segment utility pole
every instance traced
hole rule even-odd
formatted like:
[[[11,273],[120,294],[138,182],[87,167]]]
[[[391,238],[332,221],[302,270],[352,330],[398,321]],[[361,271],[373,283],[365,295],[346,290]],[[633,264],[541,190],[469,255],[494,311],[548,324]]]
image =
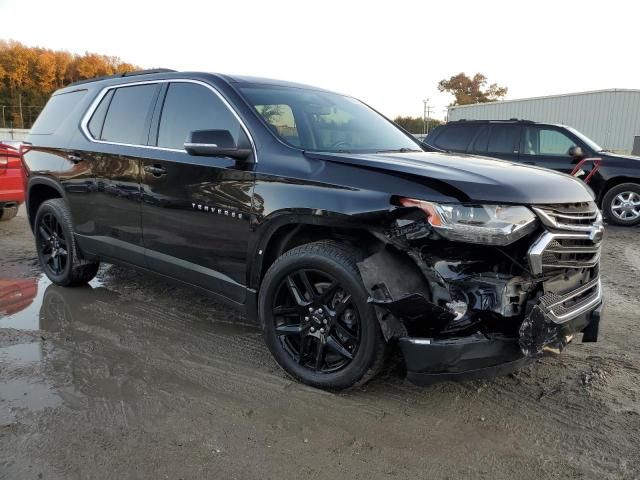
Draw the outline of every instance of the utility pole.
[[[425,135],[429,133],[429,127],[430,127],[429,123],[430,116],[433,110],[431,106],[429,104],[429,98],[425,99],[427,100],[423,100],[423,134],[426,134]]]
[[[427,134],[426,133],[426,122],[427,108],[427,104],[429,100],[430,99],[425,99],[427,100],[423,100],[423,108],[424,106],[423,113],[423,135]]]
[[[19,107],[20,123],[21,123],[20,127],[23,128],[24,128],[24,121],[22,107],[21,97],[21,93],[19,93],[18,96]]]

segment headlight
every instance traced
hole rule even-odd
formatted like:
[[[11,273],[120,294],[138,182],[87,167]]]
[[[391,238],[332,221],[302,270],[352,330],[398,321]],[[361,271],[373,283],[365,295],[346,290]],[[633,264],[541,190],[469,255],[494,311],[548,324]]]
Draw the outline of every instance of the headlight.
[[[527,208],[522,206],[442,204],[413,199],[401,198],[400,205],[407,207],[416,207],[424,211],[430,224],[441,235],[449,240],[480,244],[507,245],[523,237],[535,229],[537,217]]]

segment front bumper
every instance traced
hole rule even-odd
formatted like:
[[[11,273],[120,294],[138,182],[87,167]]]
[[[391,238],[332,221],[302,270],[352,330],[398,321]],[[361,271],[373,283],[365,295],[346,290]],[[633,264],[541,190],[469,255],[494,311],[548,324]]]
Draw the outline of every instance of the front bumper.
[[[528,349],[522,346],[522,338],[514,338],[495,334],[489,335],[478,333],[474,335],[455,338],[440,339],[405,337],[399,338],[399,344],[405,360],[408,380],[415,384],[426,385],[445,380],[463,380],[475,378],[484,378],[511,372],[543,353],[550,352],[558,353],[577,333],[583,332],[583,342],[597,342],[599,326],[604,304],[601,300],[592,310],[583,312],[562,324],[555,323],[548,312],[541,315],[542,309],[534,309],[526,320],[540,331],[544,332],[544,336],[537,338],[542,342],[537,349]]]

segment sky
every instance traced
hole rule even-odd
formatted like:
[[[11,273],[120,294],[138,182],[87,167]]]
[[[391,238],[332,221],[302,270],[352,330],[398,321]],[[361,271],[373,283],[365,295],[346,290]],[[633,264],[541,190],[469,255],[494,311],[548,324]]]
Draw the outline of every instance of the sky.
[[[89,52],[118,56],[123,60],[147,68],[158,67],[260,76],[304,83],[355,96],[392,118],[398,115],[423,116],[423,100],[428,98],[435,118],[442,118],[453,97],[437,90],[438,81],[464,71],[471,76],[480,71],[492,82],[509,88],[507,99],[611,88],[640,88],[640,66],[637,61],[639,1],[511,0],[369,1],[329,0],[311,1],[247,0],[220,1],[74,0],[0,0],[0,38],[17,40],[25,44],[80,53]]]

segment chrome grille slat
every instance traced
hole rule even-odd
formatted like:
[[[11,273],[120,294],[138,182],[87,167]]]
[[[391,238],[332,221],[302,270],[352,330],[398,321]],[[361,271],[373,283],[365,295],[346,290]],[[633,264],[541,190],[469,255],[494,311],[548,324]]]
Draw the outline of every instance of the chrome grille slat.
[[[532,207],[546,228],[545,232],[536,240],[529,250],[529,259],[531,270],[534,275],[549,275],[562,274],[562,270],[571,269],[596,269],[590,274],[595,277],[587,283],[563,294],[555,293],[547,293],[540,298],[540,304],[554,323],[563,323],[587,311],[601,301],[602,294],[598,266],[600,260],[603,229],[601,214],[593,202],[588,203],[564,205]]]

